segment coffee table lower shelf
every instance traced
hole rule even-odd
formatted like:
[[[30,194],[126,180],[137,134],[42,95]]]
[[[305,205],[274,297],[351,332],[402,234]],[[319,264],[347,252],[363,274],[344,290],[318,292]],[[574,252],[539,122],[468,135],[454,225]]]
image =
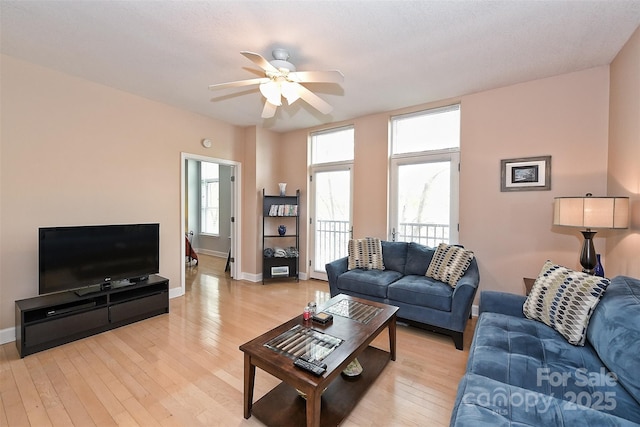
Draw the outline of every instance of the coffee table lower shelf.
[[[378,377],[390,359],[390,353],[374,347],[369,346],[357,357],[363,368],[362,374],[354,379],[344,379],[341,374],[332,382],[322,396],[320,426],[337,426],[346,418],[367,390]],[[268,426],[306,426],[306,400],[300,396],[293,387],[283,382],[252,405],[251,414]]]

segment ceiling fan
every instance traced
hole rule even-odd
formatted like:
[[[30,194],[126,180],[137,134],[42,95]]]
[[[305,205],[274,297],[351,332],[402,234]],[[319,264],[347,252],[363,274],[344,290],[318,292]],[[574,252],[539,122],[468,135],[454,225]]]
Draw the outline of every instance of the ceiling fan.
[[[262,118],[270,118],[274,116],[278,106],[282,106],[282,96],[286,99],[289,105],[301,98],[323,114],[328,114],[333,110],[329,104],[305,87],[300,83],[340,83],[344,81],[344,75],[339,70],[319,71],[297,71],[294,65],[288,61],[289,57],[288,51],[284,49],[275,49],[272,53],[274,60],[268,61],[257,53],[242,50],[241,54],[250,60],[265,72],[265,77],[237,81],[210,85],[209,89],[213,90],[255,85],[259,85],[260,91],[266,100],[262,114]]]

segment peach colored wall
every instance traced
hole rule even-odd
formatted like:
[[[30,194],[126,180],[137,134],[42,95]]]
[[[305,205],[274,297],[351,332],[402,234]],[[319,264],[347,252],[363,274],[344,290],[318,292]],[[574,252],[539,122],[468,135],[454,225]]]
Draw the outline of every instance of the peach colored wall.
[[[580,268],[578,259],[583,238],[577,229],[552,226],[553,197],[583,195],[588,192],[604,196],[606,186],[608,107],[608,66],[583,71],[525,83],[466,96],[462,100],[460,203],[461,242],[476,253],[480,268],[481,288],[523,293],[522,277],[536,277],[545,260],[549,259],[571,268]],[[551,191],[500,192],[500,159],[551,155]],[[595,238],[597,252],[605,251],[603,240]]]
[[[0,217],[1,252],[0,289],[0,330],[13,327],[14,300],[38,295],[37,260],[37,229],[41,226],[53,226],[116,223],[159,222],[161,226],[160,273],[170,279],[172,287],[179,287],[183,239],[180,235],[180,167],[181,151],[242,162],[244,154],[243,130],[228,124],[43,68],[2,55],[1,74],[2,105],[0,191],[2,203]],[[215,140],[214,147],[206,151],[199,143],[204,136]]]
[[[262,222],[263,212],[262,197],[264,188],[266,194],[278,194],[278,180],[273,178],[279,174],[278,166],[277,143],[280,137],[277,133],[258,127],[254,127],[256,134],[256,185],[253,193],[256,204],[255,210],[250,212],[256,213],[252,221],[256,222],[257,232],[255,236],[254,256],[256,264],[254,270],[257,275],[252,279],[257,281],[262,271]],[[275,229],[269,232],[275,234]]]
[[[242,192],[243,196],[242,205],[242,255],[241,267],[243,271],[254,272],[257,270],[258,266],[257,262],[258,256],[255,243],[259,233],[258,222],[256,218],[258,210],[258,198],[255,197],[257,186],[257,178],[256,174],[257,168],[257,133],[255,127],[249,127],[245,129],[245,143],[246,153],[244,158],[242,182]]]
[[[279,140],[274,148],[276,155],[276,172],[266,187],[273,194],[277,194],[278,190],[277,182],[283,182],[287,183],[286,191],[287,195],[294,195],[296,190],[300,188],[300,204],[299,208],[300,226],[299,271],[302,278],[308,278],[308,243],[306,237],[309,222],[308,203],[309,199],[308,195],[307,142],[308,131],[291,132],[286,134],[281,134]]]
[[[607,185],[609,195],[629,196],[631,204],[631,222],[629,230],[618,230],[609,232],[611,237],[607,238],[607,254],[604,264],[606,276],[623,275],[640,278],[640,27],[635,32],[611,64],[610,96],[609,160]]]
[[[555,196],[579,195],[589,192],[602,196],[606,189],[608,106],[608,66],[516,85],[462,97],[460,201],[460,242],[476,252],[481,270],[481,288],[524,293],[522,277],[536,277],[546,258],[573,268],[580,268],[578,260],[582,237],[578,230],[552,227],[552,204]],[[350,122],[334,123],[332,127],[354,124],[355,131],[355,150],[353,208],[354,237],[373,236],[386,237],[388,224],[388,121],[393,115],[451,104],[457,100],[443,102],[358,118]],[[552,191],[500,192],[500,159],[552,155]],[[283,150],[306,145],[308,132],[320,129],[314,128],[285,134]],[[306,160],[306,153],[285,151],[291,163],[300,164]],[[605,251],[603,239],[596,238],[596,246],[599,252]]]
[[[383,239],[388,239],[388,219],[389,145],[389,125],[390,115],[385,113],[363,117],[354,120],[354,129],[355,145],[353,179],[353,207],[352,211],[353,219],[353,238],[376,237]]]

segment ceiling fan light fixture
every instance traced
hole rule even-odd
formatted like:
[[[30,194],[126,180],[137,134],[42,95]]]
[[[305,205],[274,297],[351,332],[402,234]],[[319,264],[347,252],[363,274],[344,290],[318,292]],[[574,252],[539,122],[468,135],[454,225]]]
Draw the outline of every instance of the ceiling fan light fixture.
[[[296,84],[286,81],[281,83],[281,89],[282,95],[286,98],[289,105],[293,104],[297,100],[300,98],[300,95]]]
[[[241,87],[253,85],[259,85],[259,90],[266,100],[264,104],[262,118],[273,118],[278,107],[283,105],[283,96],[289,105],[301,99],[321,113],[326,115],[332,111],[332,107],[325,101],[307,88],[301,83],[342,83],[345,77],[339,70],[319,71],[308,71],[298,72],[293,64],[289,62],[289,53],[284,49],[274,49],[273,54],[274,60],[269,61],[259,54],[247,50],[240,53],[264,71],[264,77],[230,82],[219,84],[209,85],[209,89],[217,89]]]
[[[262,95],[266,98],[268,102],[276,106],[282,106],[281,96],[281,92],[280,85],[271,79],[270,81],[260,84],[259,88]]]

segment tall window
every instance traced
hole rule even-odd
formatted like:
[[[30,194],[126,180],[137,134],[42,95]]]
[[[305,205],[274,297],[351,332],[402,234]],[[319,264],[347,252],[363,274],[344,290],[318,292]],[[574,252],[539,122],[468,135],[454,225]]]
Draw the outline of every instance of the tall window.
[[[311,246],[310,257],[312,269],[310,273],[312,278],[326,279],[325,264],[346,255],[351,234],[351,173],[354,156],[354,130],[353,126],[349,126],[325,131],[312,133],[310,139],[311,164],[310,168],[311,190]]]
[[[219,216],[220,212],[219,205],[219,165],[215,163],[201,162],[201,233],[208,234],[219,235]]]
[[[392,154],[391,158],[392,198],[390,217],[392,226],[390,232],[392,239],[399,241],[412,241],[433,247],[440,243],[455,243],[458,239],[458,188],[460,133],[460,105],[452,106],[424,111],[393,117],[391,121]]]

